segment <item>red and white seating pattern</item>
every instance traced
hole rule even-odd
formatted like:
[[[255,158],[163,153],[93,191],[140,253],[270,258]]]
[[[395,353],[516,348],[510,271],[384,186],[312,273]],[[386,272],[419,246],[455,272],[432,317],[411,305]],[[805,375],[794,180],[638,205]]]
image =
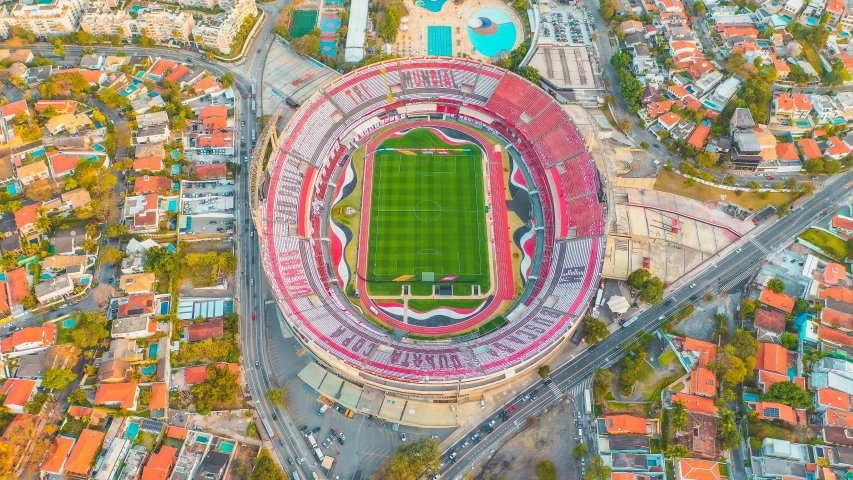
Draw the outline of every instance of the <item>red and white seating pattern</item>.
[[[474,379],[512,368],[548,351],[562,339],[586,306],[600,277],[604,207],[598,202],[599,176],[578,130],[559,105],[543,91],[515,75],[491,65],[460,59],[395,59],[365,67],[337,80],[305,103],[286,127],[280,151],[270,160],[270,189],[264,214],[262,259],[274,294],[298,334],[340,360],[375,376],[404,381],[453,381]],[[436,103],[440,112],[458,115],[462,106],[496,119],[485,128],[507,139],[523,158],[538,191],[543,217],[537,219],[545,231],[539,273],[520,315],[510,324],[471,341],[448,344],[402,344],[350,311],[349,306],[335,296],[324,258],[324,247],[320,237],[321,215],[312,216],[310,238],[297,238],[295,226],[299,212],[299,196],[304,179],[299,169],[302,160],[320,169],[310,201],[323,198],[336,166],[347,152],[339,143],[350,125],[362,117],[384,115],[402,105],[402,101]],[[547,183],[548,168],[558,167],[563,197],[551,196]],[[564,209],[569,223],[555,232],[557,209]],[[550,297],[558,297],[550,309],[542,306]],[[477,118],[464,118],[467,123],[483,125]],[[465,85],[473,87],[473,94],[461,91]],[[572,240],[555,241],[566,236]]]

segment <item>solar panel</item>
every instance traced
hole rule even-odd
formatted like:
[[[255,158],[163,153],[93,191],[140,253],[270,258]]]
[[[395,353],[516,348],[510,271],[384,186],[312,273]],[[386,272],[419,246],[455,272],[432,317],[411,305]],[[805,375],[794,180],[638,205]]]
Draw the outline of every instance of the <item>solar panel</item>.
[[[143,419],[141,426],[142,429],[148,431],[158,433],[162,431],[164,424],[161,422],[149,419]]]
[[[766,407],[764,410],[764,416],[768,418],[779,418],[780,416],[779,409],[774,407]]]

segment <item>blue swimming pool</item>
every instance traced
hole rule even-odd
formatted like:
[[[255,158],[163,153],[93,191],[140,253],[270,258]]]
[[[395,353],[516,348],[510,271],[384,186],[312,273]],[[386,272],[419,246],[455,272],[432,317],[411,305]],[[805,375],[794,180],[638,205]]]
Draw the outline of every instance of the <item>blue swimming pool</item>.
[[[440,12],[443,6],[446,2],[446,0],[424,0],[422,1],[420,0],[416,2],[416,5],[425,8],[430,11],[435,13]]]
[[[7,185],[7,190],[10,195],[14,195],[17,194],[17,188],[14,183]]]
[[[452,56],[452,29],[448,26],[428,26],[427,30],[428,42],[428,55],[433,56]]]
[[[180,174],[181,170],[181,166],[176,164],[171,167],[171,171],[172,175],[176,175]]]
[[[168,201],[167,210],[168,211],[172,212],[176,212],[178,209],[178,200],[173,199]]]
[[[158,350],[158,344],[154,343],[149,346],[149,350],[148,355],[149,359],[151,358],[155,358],[157,354]]]
[[[501,53],[508,53],[514,48],[516,40],[516,27],[508,15],[499,9],[491,8],[478,10],[467,22],[469,38],[475,50],[482,55],[489,57],[494,57]]]
[[[134,439],[137,437],[139,430],[139,424],[137,423],[131,423],[130,426],[129,424],[125,433],[125,438],[130,439]]]
[[[156,371],[156,365],[151,365],[141,369],[142,374],[145,375],[151,375],[155,373]]]
[[[62,327],[67,329],[72,328],[76,325],[76,318],[68,318],[62,322]]]

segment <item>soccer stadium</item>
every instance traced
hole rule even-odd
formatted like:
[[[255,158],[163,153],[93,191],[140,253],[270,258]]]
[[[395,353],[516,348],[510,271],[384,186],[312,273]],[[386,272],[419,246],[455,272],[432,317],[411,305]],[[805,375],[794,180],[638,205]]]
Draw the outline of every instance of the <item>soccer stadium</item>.
[[[390,60],[364,67],[333,81],[307,100],[287,123],[258,181],[258,196],[253,207],[262,249],[262,261],[282,314],[299,339],[320,363],[353,382],[417,398],[458,401],[538,366],[566,340],[586,310],[599,285],[605,242],[606,203],[598,169],[574,122],[547,93],[517,75],[488,64],[463,59],[427,57]]]

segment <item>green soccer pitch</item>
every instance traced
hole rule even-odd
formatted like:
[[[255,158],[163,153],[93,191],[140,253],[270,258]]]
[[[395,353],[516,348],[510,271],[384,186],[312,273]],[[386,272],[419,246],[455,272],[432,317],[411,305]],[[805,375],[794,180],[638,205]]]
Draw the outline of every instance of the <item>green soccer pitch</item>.
[[[373,175],[369,229],[368,282],[387,282],[405,275],[416,276],[404,283],[411,284],[437,283],[446,276],[455,275],[454,285],[480,285],[481,293],[489,289],[489,269],[481,149],[473,144],[448,145],[429,129],[416,129],[400,137],[389,139],[382,143],[374,154]],[[429,153],[423,149],[448,149],[447,154]],[[424,273],[434,275],[434,281],[424,280]],[[470,295],[470,288],[466,288],[461,294]]]

